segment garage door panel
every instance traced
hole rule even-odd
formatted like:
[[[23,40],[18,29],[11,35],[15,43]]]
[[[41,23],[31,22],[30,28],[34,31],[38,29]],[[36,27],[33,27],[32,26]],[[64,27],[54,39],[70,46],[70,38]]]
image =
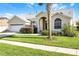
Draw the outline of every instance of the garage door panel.
[[[14,26],[10,26],[10,31],[17,32],[21,31],[19,30],[24,26],[22,25],[16,25]]]

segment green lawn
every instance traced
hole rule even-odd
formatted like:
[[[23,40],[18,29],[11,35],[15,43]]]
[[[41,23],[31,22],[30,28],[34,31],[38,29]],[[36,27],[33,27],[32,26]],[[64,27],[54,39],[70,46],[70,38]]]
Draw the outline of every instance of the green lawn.
[[[36,44],[40,44],[52,46],[64,47],[69,48],[79,49],[79,37],[71,37],[59,36],[55,36],[56,39],[52,40],[47,40],[47,37],[45,36],[37,36],[29,35],[25,35],[17,34],[19,35],[14,35],[10,37],[6,37],[2,39],[7,40],[16,41],[23,42],[27,42]]]
[[[0,56],[71,56],[73,55],[61,53],[53,52],[49,52],[41,50],[34,49],[28,48],[17,46],[6,44],[0,43]]]

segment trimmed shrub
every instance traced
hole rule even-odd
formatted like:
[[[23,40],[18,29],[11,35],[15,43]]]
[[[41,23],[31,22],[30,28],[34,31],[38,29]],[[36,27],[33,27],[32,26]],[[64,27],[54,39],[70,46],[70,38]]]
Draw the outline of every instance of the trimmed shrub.
[[[62,32],[52,32],[52,35],[59,36],[63,35],[62,34]]]
[[[57,36],[63,35],[62,34],[62,32],[53,32],[50,34]],[[48,30],[43,30],[42,33],[42,35],[48,35]]]
[[[32,33],[32,29],[30,28],[21,28],[20,31],[22,33]]]
[[[69,25],[70,24],[65,24],[62,31],[63,31],[63,35],[66,36],[67,36],[71,37],[76,36],[75,30],[76,30],[74,27]]]
[[[76,27],[79,32],[79,26]]]
[[[50,34],[57,36],[59,36],[63,34],[60,32],[53,32]],[[42,33],[42,35],[48,35],[48,30],[43,30]]]
[[[42,35],[48,35],[48,30],[43,30],[42,33]]]
[[[79,21],[77,21],[76,24],[77,26],[76,27],[79,32]]]

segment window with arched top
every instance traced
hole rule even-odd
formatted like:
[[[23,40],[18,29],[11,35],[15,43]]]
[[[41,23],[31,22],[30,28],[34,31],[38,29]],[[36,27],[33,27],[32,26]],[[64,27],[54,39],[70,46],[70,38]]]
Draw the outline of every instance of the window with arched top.
[[[60,18],[56,18],[54,22],[54,29],[61,29],[61,19]]]

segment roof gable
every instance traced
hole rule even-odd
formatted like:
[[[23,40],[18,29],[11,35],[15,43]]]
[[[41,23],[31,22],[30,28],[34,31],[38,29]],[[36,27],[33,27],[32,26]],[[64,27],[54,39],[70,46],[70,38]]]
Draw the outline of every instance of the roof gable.
[[[60,13],[56,12],[56,13],[51,16],[59,15],[64,16],[69,18],[73,18],[69,16],[62,13]]]
[[[18,16],[14,16],[7,22],[13,21],[11,20],[16,20],[13,18],[16,18],[24,22],[30,22],[30,21],[22,17]]]
[[[71,17],[73,17],[73,9],[60,9],[62,10],[53,11],[52,14],[53,15],[56,13],[62,14],[61,13],[66,16]]]
[[[71,18],[73,17],[73,9],[60,9],[62,10],[52,11],[51,12],[52,17],[53,16],[57,14],[64,16]],[[46,15],[47,15],[47,12],[43,13],[45,12],[40,12],[35,16]]]
[[[36,16],[36,17],[40,15],[45,14],[44,12],[39,12]]]

